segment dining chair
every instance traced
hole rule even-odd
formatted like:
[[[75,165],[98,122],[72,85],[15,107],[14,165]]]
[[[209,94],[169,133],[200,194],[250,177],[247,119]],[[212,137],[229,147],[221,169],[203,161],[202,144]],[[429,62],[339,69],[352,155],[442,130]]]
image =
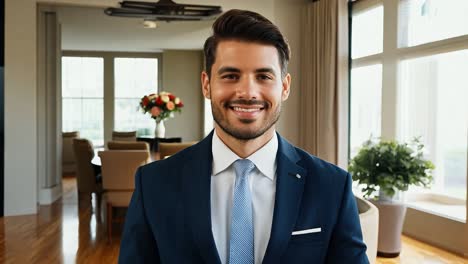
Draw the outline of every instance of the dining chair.
[[[106,220],[108,240],[110,243],[112,239],[112,224],[115,222],[123,222],[123,218],[114,219],[113,214],[113,208],[123,208],[128,207],[134,188],[134,181],[136,170],[141,166],[147,163],[150,159],[150,154],[148,150],[104,150],[97,153],[101,160],[102,168],[102,180],[104,192],[102,202],[106,207]]]
[[[149,151],[150,149],[149,145],[147,142],[137,141],[139,142],[119,141],[109,141],[107,144],[109,150],[145,150]]]
[[[92,192],[96,194],[97,201],[97,205],[99,208],[101,197],[102,189],[102,185],[98,178],[91,162],[94,156],[94,152],[92,143],[87,139],[81,138],[77,138],[73,140],[73,148],[76,160],[77,181],[78,197],[80,203],[84,195],[91,197]]]
[[[80,137],[80,135],[79,131],[74,131],[72,132],[62,132],[62,174],[72,174],[76,173],[76,160],[73,148],[73,140]]]
[[[112,140],[115,141],[136,141],[136,131],[125,132],[113,131],[112,134]]]
[[[169,156],[173,155],[178,152],[197,143],[197,141],[192,141],[192,142],[172,143],[159,143],[159,148],[160,158],[163,159]]]

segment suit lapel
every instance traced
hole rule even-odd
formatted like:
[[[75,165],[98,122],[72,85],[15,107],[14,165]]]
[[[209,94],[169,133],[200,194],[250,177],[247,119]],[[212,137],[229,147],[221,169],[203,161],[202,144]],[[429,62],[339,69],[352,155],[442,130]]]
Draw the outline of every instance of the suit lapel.
[[[190,225],[194,241],[198,248],[198,250],[206,263],[221,263],[216,247],[212,232],[211,219],[211,204],[210,200],[211,192],[212,151],[211,146],[213,132],[193,148],[190,157],[200,157],[186,161],[181,171],[185,208],[187,208],[189,225]],[[296,164],[300,159],[294,147],[287,142],[278,135],[277,172],[277,182],[271,235],[264,258],[263,263],[279,263],[281,257],[287,246],[296,221],[300,206],[303,192],[306,173],[305,169]],[[300,174],[300,178],[296,177]]]
[[[264,258],[262,263],[279,263],[282,255],[287,246],[296,221],[300,206],[303,192],[306,173],[305,169],[296,164],[300,159],[294,147],[287,142],[278,135],[277,174],[277,182],[272,227],[270,238]]]
[[[188,214],[187,221],[191,227],[193,238],[201,255],[206,263],[221,263],[216,247],[212,232],[211,219],[211,205],[210,200],[211,188],[212,154],[211,144],[212,142],[212,133],[192,149],[193,152],[189,154],[191,159],[186,161],[182,170],[183,189],[185,208],[187,208]]]

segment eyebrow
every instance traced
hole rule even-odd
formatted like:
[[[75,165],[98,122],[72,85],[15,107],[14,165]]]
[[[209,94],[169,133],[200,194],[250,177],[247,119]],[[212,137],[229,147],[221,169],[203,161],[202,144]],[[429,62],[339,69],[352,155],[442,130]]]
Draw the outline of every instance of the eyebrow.
[[[241,72],[240,69],[234,67],[226,66],[227,67],[222,67],[217,71],[218,75],[220,75],[227,72],[232,72],[239,73]],[[264,68],[260,68],[255,70],[255,73],[270,73],[276,76],[275,72],[272,68],[266,67]]]
[[[227,72],[233,72],[240,73],[240,69],[233,67],[225,66],[227,67],[222,67],[217,71],[218,75],[220,75]]]
[[[264,68],[261,68],[254,71],[257,73],[270,73],[274,75],[272,76],[276,76],[275,71],[274,72],[273,68],[269,68],[268,67]]]

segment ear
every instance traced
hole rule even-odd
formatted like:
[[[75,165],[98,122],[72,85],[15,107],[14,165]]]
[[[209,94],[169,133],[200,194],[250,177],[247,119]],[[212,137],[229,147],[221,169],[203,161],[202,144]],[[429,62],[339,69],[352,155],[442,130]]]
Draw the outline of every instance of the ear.
[[[290,92],[291,79],[291,75],[289,73],[283,78],[282,85],[282,101],[284,101],[288,99]]]
[[[208,74],[204,71],[203,71],[201,75],[202,92],[203,94],[206,99],[211,99],[210,88],[210,82]]]

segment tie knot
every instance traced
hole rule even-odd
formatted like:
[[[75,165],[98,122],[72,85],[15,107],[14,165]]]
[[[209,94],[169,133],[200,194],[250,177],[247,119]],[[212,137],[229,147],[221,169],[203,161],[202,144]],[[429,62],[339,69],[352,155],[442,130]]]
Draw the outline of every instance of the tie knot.
[[[253,162],[248,159],[239,159],[235,161],[233,165],[236,173],[236,177],[242,179],[246,178],[247,175],[253,170],[255,166]]]

